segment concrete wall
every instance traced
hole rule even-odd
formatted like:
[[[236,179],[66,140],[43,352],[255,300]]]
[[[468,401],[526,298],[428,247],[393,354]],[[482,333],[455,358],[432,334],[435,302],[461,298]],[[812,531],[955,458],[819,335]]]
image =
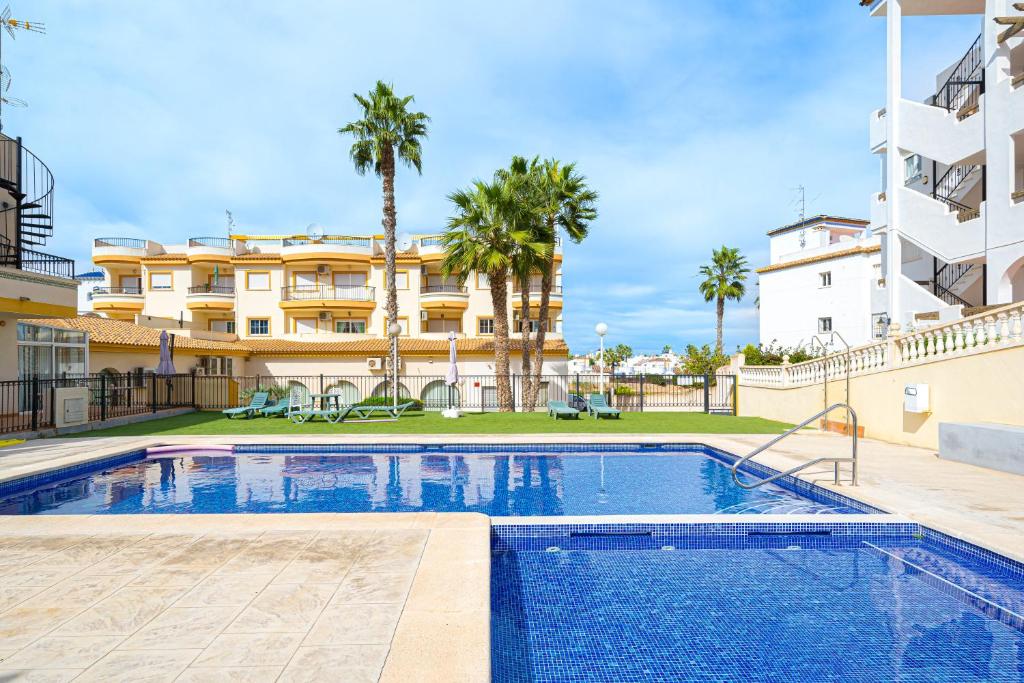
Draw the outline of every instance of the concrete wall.
[[[867,437],[933,449],[938,449],[938,426],[940,422],[990,422],[1024,426],[1024,384],[1019,379],[1024,376],[1024,348],[1016,347],[858,376],[851,379],[849,401],[859,416],[859,423]],[[792,423],[800,422],[824,407],[823,386],[818,385],[793,388],[738,387],[738,415],[757,416]],[[903,389],[909,383],[929,384],[932,413],[928,414],[912,414],[903,412]],[[828,389],[829,404],[846,399],[845,381],[830,381]],[[842,420],[842,413],[837,411],[831,419]]]

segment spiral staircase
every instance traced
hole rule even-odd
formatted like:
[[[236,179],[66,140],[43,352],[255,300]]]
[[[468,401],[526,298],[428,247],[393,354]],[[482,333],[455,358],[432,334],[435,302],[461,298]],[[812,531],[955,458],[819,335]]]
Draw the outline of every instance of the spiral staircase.
[[[37,251],[36,247],[45,246],[47,239],[53,236],[53,202],[54,178],[46,164],[23,145],[21,139],[2,136],[0,140],[0,265],[43,274],[70,279],[74,277],[74,264],[73,260]]]

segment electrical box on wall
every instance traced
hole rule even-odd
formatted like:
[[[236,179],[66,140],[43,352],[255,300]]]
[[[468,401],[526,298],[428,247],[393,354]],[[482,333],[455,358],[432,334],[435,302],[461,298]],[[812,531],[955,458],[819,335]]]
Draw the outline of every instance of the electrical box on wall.
[[[929,388],[929,384],[906,384],[904,392],[904,411],[911,413],[930,413]]]

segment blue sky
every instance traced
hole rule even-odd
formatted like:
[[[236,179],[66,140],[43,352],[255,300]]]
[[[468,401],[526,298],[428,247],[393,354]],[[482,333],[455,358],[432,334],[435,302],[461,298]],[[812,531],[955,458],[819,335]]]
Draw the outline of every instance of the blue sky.
[[[419,108],[433,117],[421,178],[402,170],[397,181],[398,229],[413,232],[439,231],[450,213],[446,193],[507,163],[512,154],[552,156],[575,161],[601,195],[600,216],[585,244],[567,246],[564,271],[567,339],[574,352],[595,346],[593,325],[608,322],[610,343],[625,342],[640,350],[714,341],[714,312],[697,294],[696,268],[722,243],[741,248],[755,267],[767,263],[767,230],[796,219],[795,186],[806,185],[809,212],[865,217],[868,195],[878,187],[878,162],[867,151],[867,114],[883,104],[884,25],[850,0],[500,3],[172,2],[38,0],[14,3],[14,16],[47,22],[48,35],[25,34],[4,43],[4,60],[13,73],[12,95],[27,100],[30,108],[4,111],[4,128],[49,163],[57,179],[57,235],[48,250],[75,258],[85,270],[93,236],[140,236],[173,243],[191,235],[223,235],[225,209],[231,209],[243,231],[294,232],[315,221],[336,232],[368,233],[380,231],[380,181],[355,175],[337,128],[357,115],[350,94],[368,90],[378,77],[415,96]],[[910,19],[904,57],[912,96],[923,98],[931,87],[928,76],[959,57],[979,30],[977,18]],[[727,307],[726,348],[757,339],[754,278],[747,299]]]

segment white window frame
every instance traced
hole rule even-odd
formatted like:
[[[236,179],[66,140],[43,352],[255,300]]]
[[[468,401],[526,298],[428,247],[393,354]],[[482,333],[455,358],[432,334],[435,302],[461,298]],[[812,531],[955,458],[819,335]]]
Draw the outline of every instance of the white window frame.
[[[832,316],[823,316],[818,318],[818,333],[825,333],[832,332],[834,328]],[[827,323],[827,329],[825,328]]]
[[[819,273],[819,288],[830,288],[832,285],[832,271],[824,271]]]

